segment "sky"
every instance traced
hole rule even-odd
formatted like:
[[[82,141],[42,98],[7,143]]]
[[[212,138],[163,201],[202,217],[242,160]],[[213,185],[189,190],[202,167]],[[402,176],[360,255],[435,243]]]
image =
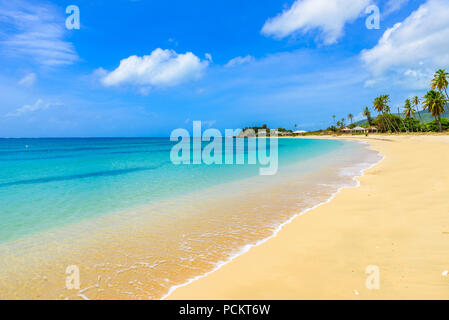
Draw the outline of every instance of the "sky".
[[[240,1],[183,0],[96,0],[45,1],[37,0],[0,0],[0,137],[164,137],[177,128],[192,129],[192,121],[202,121],[203,128],[232,129],[264,124],[272,128],[279,127],[312,130],[327,127],[332,124],[332,114],[340,119],[352,113],[358,121],[365,106],[371,106],[374,98],[381,94],[391,94],[391,110],[396,111],[408,97],[425,94],[435,70],[449,67],[449,0],[250,0]],[[79,8],[79,28],[72,28],[74,20],[69,5]],[[378,29],[372,22],[377,9],[380,17]]]

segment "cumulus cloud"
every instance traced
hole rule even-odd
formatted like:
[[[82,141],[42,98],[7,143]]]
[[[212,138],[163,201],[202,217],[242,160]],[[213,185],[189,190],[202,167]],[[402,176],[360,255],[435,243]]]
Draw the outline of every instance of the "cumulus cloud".
[[[183,54],[179,54],[172,50],[164,50],[159,48],[154,50],[151,54],[140,57],[134,55],[122,60],[117,68],[111,72],[106,72],[101,81],[105,86],[132,85],[142,87],[147,91],[149,87],[165,87],[174,86],[182,83],[200,78],[203,72],[209,65],[209,60],[202,60],[190,52]]]
[[[396,24],[391,28],[386,30],[376,46],[371,49],[362,51],[361,58],[374,75],[379,76],[387,72],[395,72],[404,76],[422,79],[423,75],[428,74],[428,70],[433,70],[437,68],[449,66],[449,27],[449,2],[446,0],[428,0],[402,22]]]
[[[244,56],[246,57],[239,56],[232,59],[225,65],[227,67],[231,67],[244,64],[249,63],[255,60],[251,55]]]
[[[0,29],[9,31],[0,34],[0,47],[6,52],[13,56],[22,55],[29,57],[40,64],[50,66],[70,64],[78,60],[78,56],[71,42],[65,41],[64,38],[66,31],[64,27],[64,18],[59,9],[51,5],[37,4],[28,1],[19,0],[15,1],[0,1]]]
[[[24,86],[28,87],[33,86],[36,81],[37,77],[35,73],[30,73],[26,75],[20,80],[19,80],[18,84]]]
[[[306,33],[312,30],[316,29],[320,31],[320,35],[325,44],[332,44],[337,42],[344,34],[344,27],[346,23],[356,20],[366,8],[370,4],[371,0],[296,0],[290,9],[284,11],[277,16],[266,21],[262,29],[263,34],[269,36],[273,36],[277,38],[282,38],[299,32]]]

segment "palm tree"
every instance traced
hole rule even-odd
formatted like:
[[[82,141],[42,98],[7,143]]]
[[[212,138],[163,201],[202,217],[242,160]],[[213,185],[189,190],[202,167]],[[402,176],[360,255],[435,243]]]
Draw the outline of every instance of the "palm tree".
[[[448,81],[449,73],[447,73],[445,69],[441,69],[437,70],[431,83],[431,87],[433,91],[437,89],[441,94],[444,89],[444,91],[446,96],[449,100],[449,97],[447,91],[447,90],[449,83]]]
[[[413,97],[412,102],[415,106],[417,109],[418,110],[419,110],[418,107],[420,103],[420,100],[418,96],[414,96],[416,97]]]
[[[352,124],[353,116],[350,112],[348,115],[348,119],[349,118],[351,124]]]
[[[380,95],[379,97],[375,98],[374,103],[373,101],[374,108],[378,113],[383,115],[383,117],[382,118],[388,122],[388,126],[390,130],[390,125],[396,130],[391,124],[390,120],[384,115],[391,113],[390,112],[390,108],[388,104],[390,103],[390,96],[388,95]]]
[[[384,106],[383,101],[381,97],[381,96],[374,98],[373,104],[374,110],[377,111],[378,114],[384,114]],[[384,123],[385,118],[382,118],[382,119]]]
[[[388,95],[381,95],[375,99],[373,103],[375,110],[379,113],[381,113],[390,112],[390,108],[388,104],[389,104],[390,100],[390,96]]]
[[[341,121],[342,126],[345,127],[345,118],[342,118]]]
[[[371,113],[369,107],[365,107],[364,111],[363,112],[363,116],[365,116],[367,118],[368,124],[369,125],[371,126],[372,121],[371,117]]]
[[[297,124],[294,124],[295,132],[297,129]]]
[[[424,97],[425,101],[424,99],[423,107],[433,114],[432,115],[432,116],[438,119],[439,127],[439,131],[442,132],[441,116],[445,111],[445,106],[447,105],[448,101],[440,91],[430,90]]]
[[[392,112],[391,111],[389,104],[391,100],[390,99],[390,95],[386,94],[385,95],[381,95],[381,100],[384,106],[383,105],[384,114],[388,115]],[[389,116],[386,117],[388,118],[386,118],[389,125],[392,128],[396,131],[399,131],[399,127],[396,123],[396,128],[394,125],[390,120]]]
[[[376,97],[373,102],[374,109],[380,114],[381,112],[383,115],[384,109],[384,105],[382,101],[381,96],[377,97]]]
[[[419,118],[420,118],[420,122],[423,123],[422,116],[421,118],[421,113],[419,111],[420,100],[418,96],[415,96],[412,101],[413,104],[418,112]]]
[[[414,109],[410,100],[411,99],[406,99],[404,107],[404,116],[406,120],[410,118],[415,115],[415,109]],[[409,122],[405,122],[405,127],[408,133],[410,124]]]
[[[335,127],[335,121],[336,115],[332,115],[334,124]]]
[[[406,119],[407,119],[415,115],[415,110],[412,105],[410,99],[406,99],[404,107],[404,115]]]

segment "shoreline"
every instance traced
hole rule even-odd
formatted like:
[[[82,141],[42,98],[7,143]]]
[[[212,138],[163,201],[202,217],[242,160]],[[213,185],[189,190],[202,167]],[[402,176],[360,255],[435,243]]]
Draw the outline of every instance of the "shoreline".
[[[134,210],[120,212],[61,228],[51,230],[42,235],[16,240],[13,246],[3,246],[4,261],[2,265],[5,272],[0,279],[0,290],[5,297],[35,299],[44,297],[54,299],[159,299],[188,281],[202,277],[243,253],[275,236],[283,225],[290,223],[293,217],[327,200],[340,188],[347,185],[354,185],[353,178],[363,167],[362,163],[374,163],[379,157],[364,144],[347,143],[343,146],[319,156],[320,161],[315,157],[290,165],[273,180],[258,176],[209,188],[193,195],[187,194],[179,198],[167,200]],[[70,291],[63,287],[66,277],[64,273],[68,265],[76,265],[80,268],[81,282],[79,290]],[[210,222],[206,229],[199,227],[204,219],[206,213]],[[25,255],[13,256],[11,250],[15,246]],[[358,154],[360,161],[347,158],[348,152]],[[179,209],[183,212],[175,221],[171,218]],[[25,265],[19,263],[25,258],[35,262]],[[173,249],[166,259],[168,251],[160,251],[160,247]],[[47,239],[38,245],[33,245],[36,239]],[[154,220],[153,213],[165,213]],[[18,289],[12,283],[21,281]],[[240,225],[246,229],[239,233]],[[163,242],[159,233],[165,234]],[[310,191],[298,194],[298,190]],[[51,259],[43,260],[44,254]],[[224,224],[218,221],[230,221]],[[183,234],[190,234],[186,239]],[[328,169],[336,165],[334,170]],[[152,243],[157,244],[149,248]]]
[[[344,219],[349,219],[340,211],[347,206],[348,193],[359,197],[373,186],[365,180],[376,180],[377,184],[386,178],[375,173],[391,167],[391,162],[395,162],[405,155],[398,155],[399,150],[393,150],[401,144],[407,144],[408,152],[413,151],[417,145],[428,143],[440,149],[449,146],[449,138],[441,135],[423,136],[371,136],[328,137],[318,136],[295,137],[301,139],[330,139],[353,140],[369,143],[370,147],[382,155],[383,159],[369,168],[363,170],[363,175],[355,178],[358,182],[358,188],[342,188],[328,201],[297,215],[276,234],[225,264],[216,270],[173,290],[167,299],[332,299],[354,299],[373,298],[377,299],[410,298],[445,298],[440,292],[449,293],[449,278],[447,289],[438,284],[436,290],[421,291],[406,290],[413,285],[421,288],[426,286],[426,276],[415,275],[417,279],[410,285],[405,287],[395,278],[388,274],[388,290],[367,290],[362,288],[367,276],[364,268],[355,268],[354,264],[361,264],[355,258],[362,260],[366,252],[360,250],[359,245],[345,245],[341,253],[348,256],[352,259],[339,259],[335,252],[331,252],[320,244],[307,243],[313,241],[297,235],[300,231],[305,232],[312,226],[319,232],[323,232],[321,220],[329,218],[345,229]],[[342,265],[348,265],[348,270],[353,269],[349,275],[345,269],[337,272],[329,272],[332,276],[325,277],[330,284],[316,276],[323,273],[323,263],[308,262],[303,265],[290,260],[289,254],[299,256],[313,256],[317,259],[325,261],[333,257]],[[395,268],[391,264],[391,251],[384,255],[378,255],[375,251],[382,251],[380,246],[376,246],[368,253],[376,257],[382,274],[384,269]],[[348,234],[355,233],[356,237],[350,235],[351,240],[358,240],[362,243],[375,241],[382,242],[375,234],[370,239],[357,231],[345,230]],[[389,211],[390,202],[378,202],[376,207],[370,204],[370,218],[374,211]],[[315,282],[316,286],[311,285],[306,289],[294,288],[283,278],[289,278],[300,287],[307,283]],[[339,234],[333,229],[331,223],[331,228],[324,230],[337,238],[347,236]],[[343,222],[337,222],[335,217],[315,216],[324,214],[336,213]],[[404,232],[416,232],[420,225],[409,225]],[[297,238],[306,242],[293,248],[289,248]],[[425,252],[433,252],[432,247],[425,244],[421,250]],[[401,257],[395,257],[400,265],[409,262]],[[310,226],[301,226],[304,220],[314,220]],[[314,247],[321,252],[328,253],[330,257],[314,253]],[[394,216],[382,215],[382,220],[396,219]],[[356,213],[356,222],[365,219],[362,215]],[[392,191],[393,199],[401,201],[398,194]],[[394,241],[417,241],[414,239],[403,239],[399,237]],[[431,257],[439,262],[440,251]],[[304,278],[296,272],[301,269],[306,272]],[[449,155],[447,151],[443,150],[442,160]],[[438,244],[449,250],[449,243]],[[439,272],[438,276],[443,277],[441,273],[448,269],[449,265]],[[435,278],[427,286],[434,288]],[[359,210],[364,210],[362,201]],[[284,270],[281,275],[278,271],[279,268]],[[314,214],[303,215],[308,211]],[[444,167],[444,160],[439,168]],[[449,219],[442,218],[449,224]],[[365,223],[360,228],[367,228]],[[342,287],[347,290],[339,292]],[[447,170],[442,173],[447,176]],[[430,267],[425,263],[425,269]],[[282,260],[277,261],[276,256]],[[394,275],[400,271],[395,270]],[[387,148],[384,144],[390,144]],[[409,174],[414,175],[412,170]],[[382,229],[381,223],[378,228]]]
[[[356,188],[360,187],[360,181],[357,179],[364,176],[366,170],[368,170],[376,166],[384,160],[385,156],[380,154],[377,150],[372,149],[371,145],[369,145],[369,149],[376,151],[381,158],[376,162],[365,168],[361,169],[360,174],[356,175],[351,179],[357,183],[355,186],[340,186],[337,191],[330,195],[328,199],[303,210],[295,214],[286,221],[280,224],[269,237],[258,241],[252,244],[248,244],[243,247],[235,254],[225,261],[220,262],[210,271],[187,280],[185,283],[171,287],[168,293],[163,296],[160,300],[170,300],[170,296],[178,289],[188,286],[194,282],[206,277],[219,270],[226,265],[234,261],[234,260],[247,253],[251,250],[261,245],[274,238],[288,225],[298,218],[319,207],[329,203],[345,189],[350,188]],[[299,137],[295,137],[301,139],[313,139],[315,138]],[[296,139],[293,137],[283,137],[285,138]],[[361,143],[367,143],[363,141],[357,141]],[[331,140],[340,140],[338,139],[328,139]]]

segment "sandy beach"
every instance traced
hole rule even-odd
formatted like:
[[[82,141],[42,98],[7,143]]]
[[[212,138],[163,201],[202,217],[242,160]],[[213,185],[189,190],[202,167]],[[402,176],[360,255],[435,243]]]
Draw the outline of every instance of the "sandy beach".
[[[168,298],[175,299],[449,299],[449,221],[449,136],[395,136],[374,135],[367,137],[342,137],[342,139],[357,139],[369,142],[372,148],[380,152],[385,159],[365,172],[364,176],[358,178],[361,187],[343,189],[329,202],[309,211],[284,227],[275,237],[239,256],[216,271],[174,291]],[[379,280],[379,287],[373,286],[373,277]],[[378,278],[375,273],[366,273],[378,269]]]

